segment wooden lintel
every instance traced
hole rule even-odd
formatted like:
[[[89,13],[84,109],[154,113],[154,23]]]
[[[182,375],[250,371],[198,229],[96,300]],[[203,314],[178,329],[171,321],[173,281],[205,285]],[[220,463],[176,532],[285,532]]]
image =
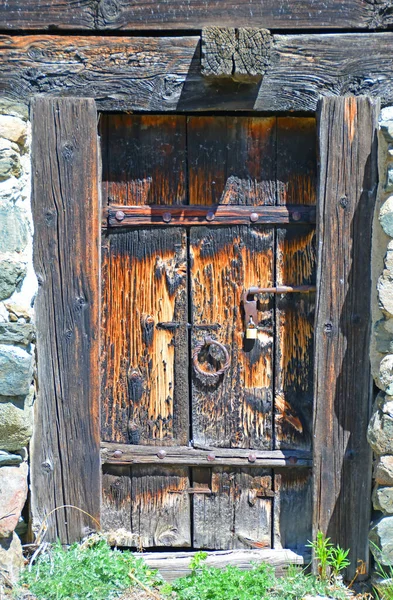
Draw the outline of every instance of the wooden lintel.
[[[235,91],[233,83],[216,77],[213,83],[201,74],[200,36],[167,37],[65,36],[44,35],[28,36],[0,36],[0,94],[3,100],[11,100],[27,107],[31,98],[38,95],[91,97],[95,99],[98,110],[166,112],[171,111],[183,112],[194,111],[296,111],[315,112],[319,96],[362,95],[380,96],[384,105],[393,104],[393,33],[358,33],[354,34],[341,34],[273,35],[269,66],[262,80],[258,82],[237,82]]]
[[[2,30],[65,30],[94,31],[117,30],[127,31],[144,30],[164,30],[173,29],[182,30],[199,29],[210,26],[227,27],[262,27],[283,29],[322,29],[326,30],[339,29],[373,29],[391,25],[393,20],[390,0],[378,0],[378,2],[367,0],[326,0],[322,3],[308,0],[265,0],[258,2],[251,0],[233,0],[217,2],[206,2],[202,0],[146,0],[142,2],[135,0],[85,0],[73,3],[62,0],[51,0],[43,5],[40,0],[9,0],[0,4],[0,20]]]
[[[136,226],[188,226],[205,224],[210,226],[248,224],[265,224],[269,225],[295,223],[315,223],[316,215],[316,210],[314,206],[301,205],[263,206],[220,205],[208,206],[197,205],[181,206],[177,205],[165,206],[161,205],[139,206],[124,206],[111,204],[103,209],[102,227],[114,228]]]
[[[149,464],[205,466],[209,467],[228,465],[247,467],[268,467],[273,468],[292,467],[312,467],[312,457],[310,452],[296,450],[292,451],[265,451],[250,449],[237,449],[211,448],[201,449],[184,446],[149,446],[122,444],[106,442],[101,442],[101,459],[103,464],[116,464],[120,465],[139,464]]]

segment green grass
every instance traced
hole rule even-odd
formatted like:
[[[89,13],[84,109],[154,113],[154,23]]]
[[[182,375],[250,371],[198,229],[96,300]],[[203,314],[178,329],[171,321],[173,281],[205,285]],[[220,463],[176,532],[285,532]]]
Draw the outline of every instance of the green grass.
[[[165,583],[156,571],[149,569],[142,559],[128,551],[111,550],[105,540],[95,537],[81,545],[75,544],[65,551],[60,544],[52,546],[50,550],[38,558],[32,568],[24,571],[15,594],[15,598],[23,597],[22,590],[27,589],[39,600],[109,600],[117,597],[134,583],[129,576],[129,572],[150,589],[154,589],[165,600],[300,600],[306,595],[322,595],[342,600],[346,598],[344,588],[308,574],[298,568],[290,567],[284,577],[276,578],[273,568],[266,564],[254,565],[250,571],[244,571],[234,566],[229,566],[224,569],[210,567],[205,564],[207,554],[202,552],[196,554],[190,564],[192,574],[178,579],[171,584]]]
[[[148,587],[152,588],[162,584],[162,579],[156,572],[149,569],[142,559],[127,551],[112,550],[104,539],[87,546],[73,544],[68,550],[64,550],[60,544],[55,545],[35,562],[31,570],[26,569],[22,574],[15,596],[17,599],[21,593],[21,586],[26,588],[40,600],[107,600],[118,597],[122,591],[130,587],[132,582],[128,574],[130,572]]]

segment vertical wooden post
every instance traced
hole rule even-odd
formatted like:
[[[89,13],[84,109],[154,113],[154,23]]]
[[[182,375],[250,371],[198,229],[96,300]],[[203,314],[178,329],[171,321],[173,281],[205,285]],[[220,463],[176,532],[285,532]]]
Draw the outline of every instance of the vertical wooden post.
[[[33,215],[34,221],[34,262],[39,284],[36,302],[38,377],[39,391],[35,413],[35,427],[31,450],[33,527],[37,529],[51,510],[62,505],[75,505],[99,521],[101,496],[99,441],[99,407],[100,379],[99,375],[100,231],[99,175],[96,108],[94,100],[73,98],[51,99],[39,97],[32,102]],[[48,521],[47,541],[59,538],[64,544],[80,539],[89,528],[94,529],[97,525],[92,518],[72,508],[55,511]]]
[[[337,97],[322,99],[319,104],[318,121],[320,166],[318,209],[318,260],[315,349],[314,472],[314,507],[313,534],[320,530],[344,548],[350,548],[351,567],[347,572],[348,578],[353,576],[359,559],[368,562],[368,546],[367,541],[370,516],[371,466],[372,454],[366,440],[366,430],[370,415],[371,395],[371,381],[369,355],[371,284],[371,246],[372,222],[378,182],[377,163],[377,131],[379,102],[367,97]]]

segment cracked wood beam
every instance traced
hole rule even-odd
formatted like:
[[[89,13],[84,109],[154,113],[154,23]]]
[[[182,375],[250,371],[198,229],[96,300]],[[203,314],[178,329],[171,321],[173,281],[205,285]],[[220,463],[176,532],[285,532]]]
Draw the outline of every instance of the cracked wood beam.
[[[203,75],[207,77],[230,77],[234,79],[255,78],[261,78],[265,73],[270,61],[271,42],[272,37],[269,31],[265,29],[241,28],[237,29],[231,28],[208,27],[202,30],[202,56],[201,63]]]

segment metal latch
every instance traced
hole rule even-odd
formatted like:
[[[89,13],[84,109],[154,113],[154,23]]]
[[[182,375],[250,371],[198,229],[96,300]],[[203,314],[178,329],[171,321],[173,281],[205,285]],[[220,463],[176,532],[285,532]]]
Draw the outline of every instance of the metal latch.
[[[257,300],[255,296],[262,293],[269,294],[303,293],[310,293],[316,291],[316,286],[308,285],[303,285],[301,286],[285,286],[263,287],[251,287],[244,291],[242,297],[242,302],[244,310],[244,316],[246,331],[246,339],[256,339],[258,328],[258,321]]]

